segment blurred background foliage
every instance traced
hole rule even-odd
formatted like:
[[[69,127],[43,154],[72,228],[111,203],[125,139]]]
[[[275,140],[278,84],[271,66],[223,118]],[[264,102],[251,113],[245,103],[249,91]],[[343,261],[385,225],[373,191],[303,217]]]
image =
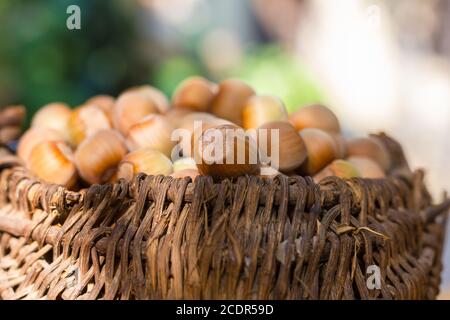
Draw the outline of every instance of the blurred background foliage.
[[[306,68],[278,45],[268,41],[263,29],[251,12],[249,6],[244,6],[242,15],[250,18],[253,32],[242,38],[243,34],[238,29],[230,32],[228,26],[234,26],[234,16],[225,14],[238,3],[221,4],[217,1],[211,5],[224,9],[222,19],[208,19],[209,10],[198,11],[195,21],[200,21],[197,26],[192,26],[192,19],[182,21],[152,13],[147,3],[143,4],[137,1],[71,0],[48,1],[44,0],[1,0],[0,8],[0,106],[23,103],[28,109],[28,120],[39,107],[54,101],[62,101],[76,107],[92,95],[105,93],[116,96],[123,90],[132,86],[147,83],[153,84],[170,96],[178,83],[188,76],[198,74],[217,81],[230,76],[242,78],[254,86],[258,92],[278,95],[284,100],[289,110],[293,110],[300,105],[323,100],[323,95],[317,83]],[[66,26],[67,6],[77,4],[81,9],[81,30],[68,30]],[[221,48],[220,43],[231,44],[231,48]],[[190,24],[189,28],[182,25]]]
[[[0,43],[0,105],[19,103],[26,105],[30,116],[39,107],[52,101],[64,101],[73,106],[81,103],[89,96],[102,92],[115,94],[128,85],[147,81],[153,67],[139,51],[134,49],[138,40],[138,30],[133,18],[136,12],[128,10],[117,1],[85,0],[74,2],[82,8],[82,30],[68,30],[66,26],[66,8],[75,1],[67,0],[50,1],[40,0],[1,0],[0,5],[0,33],[2,41]]]

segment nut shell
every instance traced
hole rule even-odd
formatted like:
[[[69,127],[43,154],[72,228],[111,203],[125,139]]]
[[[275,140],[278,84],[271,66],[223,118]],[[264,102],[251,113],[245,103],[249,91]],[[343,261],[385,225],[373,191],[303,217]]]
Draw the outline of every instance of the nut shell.
[[[27,168],[39,178],[49,183],[61,185],[68,188],[72,188],[75,184],[77,180],[77,171],[75,165],[72,151],[66,143],[54,141],[43,141],[35,146],[31,152],[26,162]]]
[[[144,95],[134,91],[129,91],[121,94],[117,99],[113,109],[113,126],[125,136],[127,135],[130,128],[135,124],[142,120],[145,116],[159,112],[158,108],[153,100]]]
[[[232,125],[232,123],[226,120],[218,118],[213,115],[208,113],[198,112],[193,112],[185,116],[179,127],[180,131],[177,131],[176,137],[179,141],[177,146],[183,157],[193,157],[194,152],[193,150],[194,140],[198,138],[204,130],[211,127],[228,124]]]
[[[335,139],[328,133],[322,130],[313,128],[308,128],[299,132],[300,135],[305,143],[307,151],[307,157],[300,169],[301,172],[306,175],[314,175],[338,157],[338,151]]]
[[[69,129],[71,138],[71,142],[76,146],[80,144],[85,138],[90,136],[100,130],[107,129],[111,129],[111,124],[109,119],[107,115],[101,108],[94,105],[85,105],[80,107],[73,111],[69,119]]]
[[[191,77],[185,80],[179,84],[174,93],[172,99],[172,104],[174,108],[185,108],[190,109],[195,111],[204,112],[209,110],[212,101],[217,91],[217,85],[201,77],[195,76],[196,77]]]
[[[107,95],[97,95],[92,97],[85,102],[85,105],[94,105],[102,109],[103,111],[107,116],[111,123],[112,123],[113,115],[113,109],[115,102],[115,98],[111,96]]]
[[[193,158],[189,157],[184,157],[186,158],[181,158],[173,162],[173,171],[176,172],[184,170],[191,169],[197,170],[197,166],[195,161]]]
[[[173,171],[173,165],[169,158],[159,151],[149,148],[142,148],[127,154],[122,160],[119,165],[117,176],[119,178],[130,180],[138,173],[143,173],[149,175],[170,175]]]
[[[259,160],[256,142],[246,135],[242,128],[232,125],[227,124],[206,128],[194,145],[194,158],[200,174],[212,176],[213,180],[220,180],[226,178],[231,178],[249,174],[253,174],[257,172],[259,168]]]
[[[248,99],[255,94],[254,89],[243,81],[236,79],[228,79],[223,81],[219,84],[218,91],[212,102],[211,108],[211,112],[218,117],[228,120],[238,125],[242,125],[242,112]]]
[[[305,143],[300,135],[290,123],[282,121],[274,121],[262,125],[257,131],[257,135],[258,147],[263,158],[267,156],[269,157],[271,161],[270,165],[274,168],[286,173],[294,170],[300,167],[305,161],[307,156],[307,152]]]
[[[362,178],[380,179],[385,178],[385,174],[383,170],[379,165],[378,163],[369,158],[352,156],[347,159],[347,160],[351,163],[358,169],[360,173]]]
[[[348,153],[348,146],[347,141],[343,135],[339,133],[335,133],[333,132],[327,131],[333,138],[335,142],[335,144],[337,148],[337,158],[340,159],[344,159],[347,157]]]
[[[159,112],[160,113],[165,113],[169,111],[170,109],[170,103],[168,99],[163,92],[156,88],[152,86],[148,85],[144,85],[142,86],[136,87],[132,89],[131,90],[139,93],[151,100],[153,101]]]
[[[282,101],[278,98],[273,96],[263,95],[255,95],[247,99],[245,106],[242,111],[242,122],[243,128],[248,129],[255,129],[267,123],[275,121],[287,121],[288,115],[284,105]]]
[[[102,130],[85,139],[78,147],[75,153],[75,162],[80,175],[85,181],[91,184],[101,184],[107,182],[113,177],[116,172],[118,165],[127,152],[124,139],[122,137],[117,131],[111,129],[107,130]]]
[[[147,116],[130,128],[126,140],[127,147],[132,151],[142,148],[147,147],[157,150],[170,157],[175,144],[171,137],[172,133],[175,128],[166,118],[165,116],[158,114],[152,114]]]
[[[317,183],[327,177],[334,176],[344,179],[348,179],[356,177],[361,177],[361,174],[357,168],[353,164],[345,160],[339,159],[334,161],[314,176],[314,181]]]
[[[42,142],[47,141],[51,141],[64,142],[65,140],[62,134],[58,131],[52,129],[46,128],[30,128],[23,134],[19,141],[17,148],[17,154],[22,160],[26,162],[31,152],[36,145]]]
[[[184,117],[193,112],[192,110],[188,109],[176,108],[178,109],[173,108],[169,110],[164,114],[169,121],[177,128],[181,126],[183,122],[184,118]]]
[[[338,133],[340,132],[340,125],[338,120],[335,114],[328,108],[319,104],[315,104],[303,107],[299,110],[293,113],[289,116],[289,120],[298,131],[300,131],[306,128],[315,128],[320,129],[331,132]]]
[[[44,105],[34,116],[31,123],[31,127],[36,128],[46,128],[55,130],[61,133],[67,141],[71,140],[68,128],[68,124],[72,111],[66,104],[57,102]]]
[[[391,160],[390,155],[384,145],[378,140],[373,137],[365,137],[353,139],[348,142],[348,157],[353,156],[370,158],[378,163],[384,172],[388,172],[391,167]]]

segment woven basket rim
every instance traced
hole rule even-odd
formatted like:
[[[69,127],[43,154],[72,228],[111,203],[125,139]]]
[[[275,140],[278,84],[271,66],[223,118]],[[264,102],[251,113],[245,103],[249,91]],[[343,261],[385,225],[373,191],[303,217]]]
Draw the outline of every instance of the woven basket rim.
[[[257,298],[315,298],[348,299],[352,297],[368,298],[434,298],[439,290],[442,247],[445,234],[446,213],[450,205],[448,197],[435,206],[424,182],[424,170],[394,170],[382,179],[328,177],[316,184],[311,177],[281,175],[271,179],[254,176],[246,176],[215,182],[209,176],[178,178],[139,174],[131,181],[121,180],[115,183],[95,185],[76,191],[42,181],[34,176],[15,155],[2,156],[0,160],[0,197],[0,256],[6,252],[18,268],[6,269],[0,263],[0,276],[17,277],[10,285],[0,281],[0,297],[41,297],[58,298],[60,294],[68,299],[85,298],[175,298],[228,297]],[[389,285],[378,292],[370,292],[365,288],[364,269],[370,263],[379,265]],[[92,291],[72,290],[61,279],[64,268],[78,268],[83,280],[95,287]],[[397,142],[387,139],[388,146],[396,157],[395,166],[405,168],[403,155]],[[28,264],[25,256],[14,253],[33,251],[38,264]],[[32,279],[48,277],[47,282],[57,281],[47,289]],[[294,249],[304,253],[297,253],[291,267],[286,262]],[[222,273],[213,272],[218,259],[226,272]],[[277,249],[285,242],[289,244],[280,259]],[[169,265],[154,262],[170,258]],[[46,266],[42,272],[31,269],[32,265],[38,269]],[[246,272],[253,272],[254,277],[245,277]],[[110,286],[117,279],[121,286]],[[321,273],[323,280],[315,280]],[[221,281],[226,283],[223,293]],[[46,256],[52,250],[53,258]]]
[[[379,182],[392,183],[400,180],[410,186],[416,181],[423,181],[425,172],[422,168],[417,169],[409,174],[389,175],[383,178],[375,179],[358,177],[347,179],[340,178],[334,176],[325,178],[319,182],[315,182],[311,176],[303,176],[296,174],[288,176],[281,174],[272,178],[265,178],[253,175],[245,175],[237,178],[229,179],[224,179],[220,182],[216,182],[209,176],[198,176],[193,182],[190,177],[178,178],[174,178],[170,176],[158,175],[148,175],[144,173],[140,173],[135,176],[132,181],[121,179],[116,182],[110,182],[102,184],[95,184],[76,190],[71,190],[61,185],[46,182],[33,175],[25,166],[22,160],[15,155],[12,155],[4,157],[0,157],[0,172],[5,169],[12,169],[21,174],[17,182],[25,181],[33,187],[26,190],[29,193],[35,193],[39,194],[38,199],[42,199],[41,193],[36,191],[38,190],[51,190],[71,203],[75,203],[82,200],[87,193],[96,191],[100,188],[129,185],[132,193],[138,191],[132,186],[138,186],[141,181],[150,177],[161,177],[162,179],[171,180],[175,182],[186,181],[188,198],[184,200],[190,201],[189,196],[192,192],[197,181],[203,181],[216,188],[224,184],[235,184],[242,179],[253,179],[268,184],[275,183],[281,177],[287,177],[291,183],[287,186],[292,194],[296,192],[296,186],[292,182],[296,179],[302,179],[311,187],[318,187],[320,192],[324,193],[324,202],[336,200],[338,196],[337,191],[329,188],[329,185],[334,183],[355,185],[354,184],[362,181],[367,182]],[[172,196],[169,190],[169,198]],[[34,186],[36,190],[32,190]]]
[[[410,237],[412,244],[392,243],[400,259],[411,253],[405,248],[420,248],[419,252],[414,255],[415,262],[433,274],[433,280],[428,284],[426,296],[431,297],[436,295],[442,241],[438,232],[438,238],[425,239],[436,257],[435,263],[427,265],[425,249],[416,241],[424,235],[434,237],[429,231],[414,233],[411,228],[420,227],[442,229],[441,223],[436,220],[450,205],[449,200],[435,206],[431,206],[431,199],[423,183],[424,172],[420,169],[409,175],[392,175],[382,179],[344,179],[329,177],[317,184],[310,177],[292,176],[281,176],[269,181],[255,176],[244,176],[231,181],[214,182],[211,177],[199,177],[193,182],[188,178],[176,179],[171,177],[140,174],[131,182],[123,180],[113,184],[94,185],[78,192],[71,191],[61,186],[41,182],[30,173],[15,156],[0,158],[0,188],[8,191],[0,194],[0,212],[5,206],[20,212],[18,219],[3,212],[0,218],[0,233],[5,232],[4,224],[13,225],[14,232],[8,232],[18,237],[29,239],[39,244],[38,248],[53,248],[53,255],[64,259],[64,252],[86,247],[96,251],[98,255],[122,260],[131,257],[141,266],[156,268],[146,256],[157,257],[160,251],[147,251],[154,247],[141,247],[143,237],[138,237],[139,251],[124,238],[112,236],[122,228],[120,221],[127,221],[124,226],[135,223],[136,230],[145,230],[148,223],[145,205],[156,206],[161,214],[166,201],[175,207],[176,215],[168,215],[167,219],[189,220],[192,228],[198,221],[203,201],[214,203],[221,202],[232,213],[227,214],[228,223],[236,224],[237,215],[231,214],[241,212],[244,217],[247,211],[257,208],[270,208],[267,214],[257,211],[259,221],[271,221],[272,227],[285,220],[290,210],[293,218],[307,220],[307,216],[294,214],[294,212],[309,212],[327,226],[321,233],[321,238],[329,236],[341,239],[341,246],[354,246],[359,236],[361,241],[367,236],[372,237],[376,243],[385,241],[384,227],[391,229],[397,218],[405,223],[405,227],[400,227],[401,237]],[[136,202],[131,215],[123,215],[117,220],[111,220],[114,210],[108,209],[104,217],[101,211],[101,203],[105,204],[104,199],[112,199],[116,202],[123,198]],[[133,279],[123,278],[123,295],[130,284],[138,297],[147,297],[164,293],[164,286],[152,293],[142,286],[142,273],[133,273]],[[176,297],[197,297],[208,293],[200,288],[184,289],[170,294]],[[88,276],[90,250],[77,254],[82,274]],[[383,218],[378,223],[374,214],[368,207],[377,201],[386,202],[379,209],[379,214],[390,222],[383,226]],[[411,283],[411,291],[403,291],[402,285],[395,284],[398,297],[414,297],[420,295]],[[317,262],[332,255],[332,241],[317,252]],[[92,231],[92,223],[103,219],[114,222],[114,227],[109,226],[104,228],[99,225]],[[221,191],[226,189],[233,197],[232,203],[212,198],[221,196]],[[214,207],[211,212],[211,229],[221,220]],[[322,288],[325,297],[340,297],[343,293],[333,294],[327,284]],[[112,281],[114,265],[105,264],[103,269],[110,275],[106,281]],[[250,194],[252,209],[243,210],[243,202],[248,200]],[[255,185],[261,188],[256,192],[259,198],[252,198],[250,192]],[[237,239],[231,233],[225,233],[231,243]],[[414,279],[425,276],[425,272],[416,271]],[[111,298],[118,292],[112,289],[105,296]],[[78,227],[72,228],[75,217],[82,224]],[[358,264],[356,270],[353,266],[345,272],[360,272]],[[312,284],[313,278],[306,274],[305,281]],[[207,250],[204,238],[198,245]],[[193,266],[186,262],[181,267],[189,269]],[[195,216],[187,218],[186,208]],[[98,234],[103,235],[98,241],[92,241]],[[50,297],[55,297],[57,291],[51,290]],[[402,207],[410,209],[410,213],[401,211]],[[399,210],[392,217],[389,210]],[[385,290],[383,297],[393,296]],[[266,297],[267,292],[261,290],[260,295]],[[361,285],[365,281],[360,278],[356,281]],[[61,227],[55,225],[60,217]],[[350,213],[358,207],[358,214]],[[180,286],[190,286],[188,281]],[[77,297],[68,291],[69,297]],[[69,242],[62,241],[67,235]],[[83,224],[89,228],[79,229]],[[109,229],[107,237],[102,234]],[[233,264],[227,266],[232,272]],[[290,294],[297,295],[295,289]],[[359,293],[367,297],[363,290]],[[272,294],[282,294],[281,290]],[[370,189],[371,197],[366,193]],[[117,243],[111,248],[111,242]],[[332,285],[339,285],[339,280]],[[208,282],[201,282],[206,287]],[[360,260],[361,266],[366,262]],[[15,294],[22,295],[20,290]],[[417,285],[425,285],[417,281]]]

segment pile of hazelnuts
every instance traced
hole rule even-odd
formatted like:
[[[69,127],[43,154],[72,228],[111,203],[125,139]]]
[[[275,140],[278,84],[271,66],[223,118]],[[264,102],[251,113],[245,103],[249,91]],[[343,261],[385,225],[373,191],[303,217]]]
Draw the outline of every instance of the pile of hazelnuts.
[[[56,102],[44,106],[34,115],[30,128],[23,135],[18,144],[17,154],[32,173],[41,180],[73,189],[79,189],[90,185],[113,182],[123,179],[130,180],[140,173],[171,176],[175,178],[189,177],[193,180],[200,175],[210,175],[215,181],[246,175],[258,175],[265,178],[272,178],[278,174],[312,176],[317,181],[329,176],[345,178],[359,177],[370,178],[383,178],[391,166],[390,156],[383,143],[373,136],[348,140],[343,137],[338,119],[330,109],[318,104],[303,107],[289,115],[281,99],[274,96],[257,94],[251,86],[239,79],[228,79],[217,84],[201,77],[189,77],[178,85],[170,101],[161,91],[149,85],[130,88],[116,98],[106,95],[95,96],[73,109],[64,103]],[[222,134],[227,138],[220,140],[224,152],[211,151],[208,147],[213,143],[217,133]],[[184,132],[182,141],[174,140],[175,132]],[[276,161],[271,162],[270,157],[273,153],[277,155]],[[245,132],[227,137],[228,132]],[[267,139],[261,139],[259,132],[265,132]],[[204,151],[210,152],[206,158]],[[269,156],[262,159],[261,154]],[[244,133],[251,131],[253,135]]]

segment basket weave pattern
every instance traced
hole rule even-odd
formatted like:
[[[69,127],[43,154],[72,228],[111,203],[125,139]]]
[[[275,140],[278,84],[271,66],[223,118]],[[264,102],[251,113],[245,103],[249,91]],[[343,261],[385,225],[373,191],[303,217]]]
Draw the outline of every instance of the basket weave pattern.
[[[281,176],[272,181],[251,176],[216,184],[208,177],[200,177],[192,184],[189,179],[139,175],[131,184],[124,181],[111,185],[95,185],[81,192],[72,192],[58,186],[43,183],[32,177],[15,156],[0,157],[0,299],[375,299],[434,299],[439,291],[442,249],[448,201],[434,207],[423,183],[423,173],[419,171],[409,178],[392,177],[381,180],[354,179],[347,181],[330,177],[316,185],[310,178]],[[372,264],[381,269],[381,289],[369,290],[366,271]]]

